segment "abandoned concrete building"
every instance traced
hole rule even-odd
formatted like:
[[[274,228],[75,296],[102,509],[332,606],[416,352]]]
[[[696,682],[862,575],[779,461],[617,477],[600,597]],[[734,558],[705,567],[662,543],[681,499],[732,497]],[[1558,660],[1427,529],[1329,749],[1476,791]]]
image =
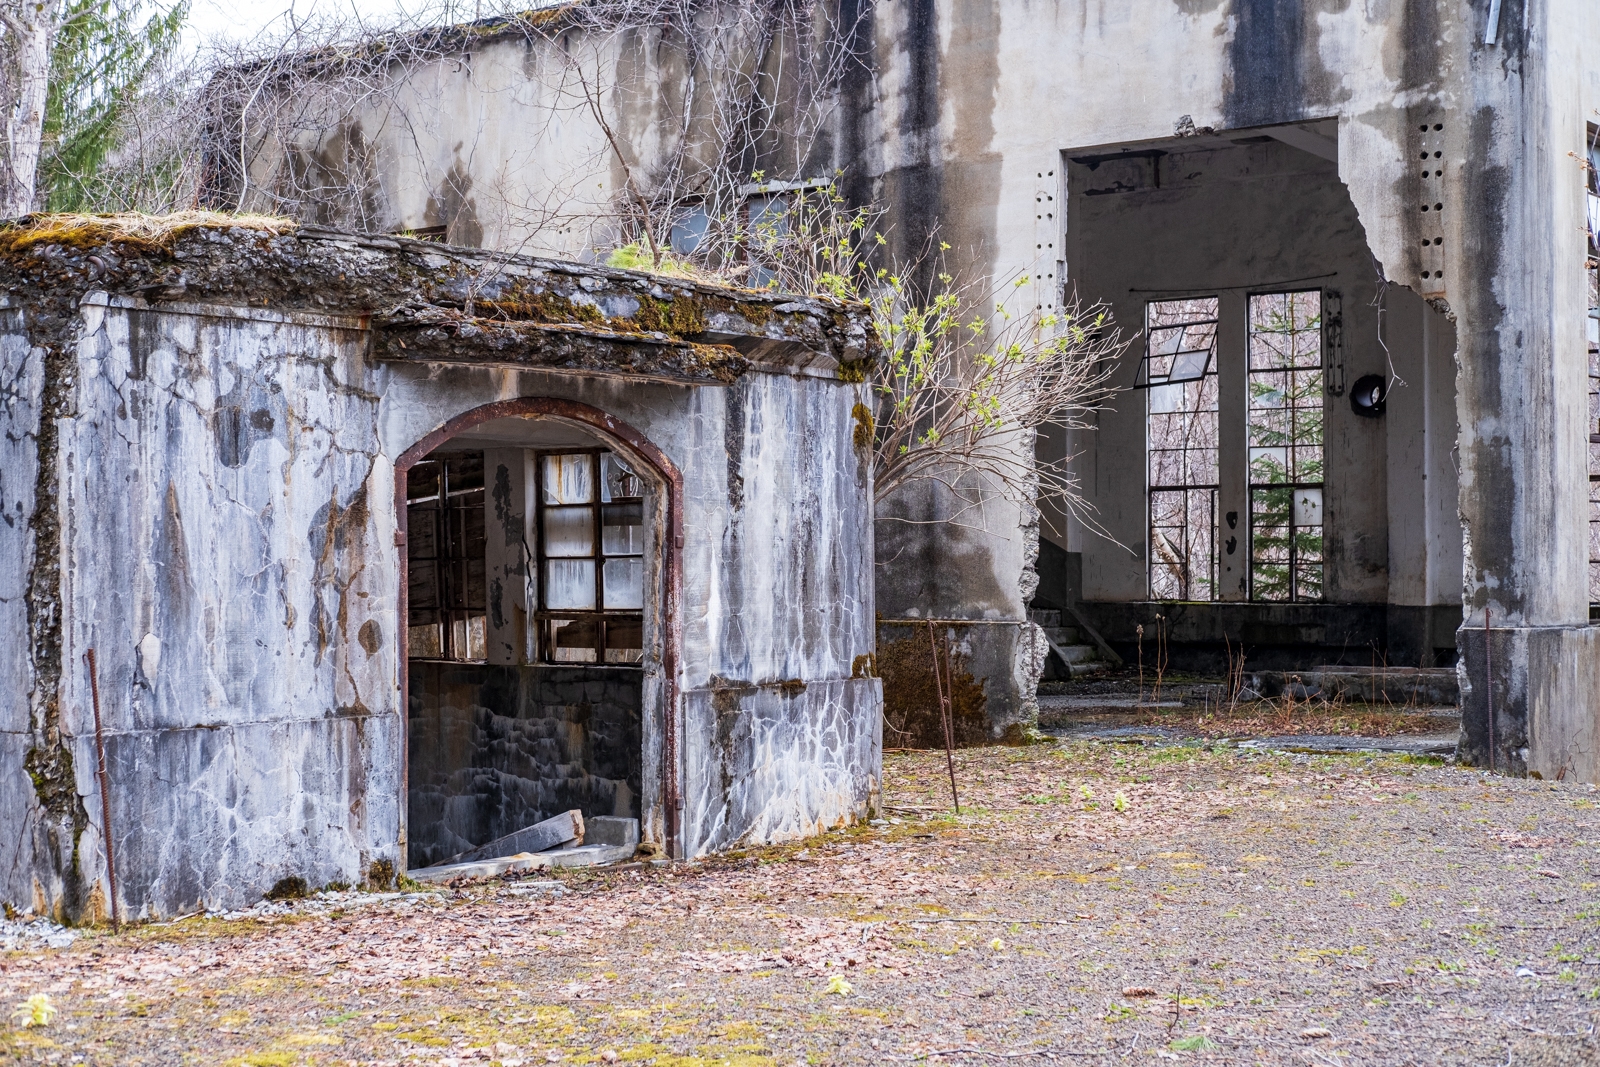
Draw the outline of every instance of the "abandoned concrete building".
[[[1600,293],[1598,284],[1600,7],[1587,0],[839,0],[807,5],[665,1],[558,6],[340,53],[281,58],[215,90],[206,202],[366,235],[197,231],[139,255],[47,240],[7,257],[6,622],[11,654],[0,808],[25,830],[3,873],[5,898],[89,914],[104,907],[100,827],[112,824],[130,914],[239,902],[288,872],[318,883],[440,860],[560,807],[638,816],[645,842],[678,854],[796,834],[861,814],[874,803],[883,708],[915,689],[913,645],[936,626],[956,643],[959,709],[988,738],[1027,727],[1042,671],[1069,668],[1040,625],[1066,614],[1098,655],[1163,656],[1172,668],[1351,666],[1455,672],[1462,708],[1461,761],[1505,772],[1600,781]],[[935,483],[877,502],[853,434],[849,364],[869,345],[867,319],[843,306],[548,260],[597,262],[648,234],[688,258],[730,212],[751,226],[810,190],[836,188],[848,204],[880,206],[886,253],[902,262],[942,240],[950,269],[1023,295],[1034,312],[1102,301],[1131,342],[1091,428],[1018,445],[1077,471],[1083,502],[992,500],[976,523]],[[87,649],[97,650],[112,786],[133,770],[172,788],[114,793],[96,786]]]
[[[873,641],[869,469],[853,439],[856,389],[837,370],[875,351],[860,310],[835,302],[741,292],[594,267],[215,217],[139,224],[47,216],[0,231],[4,454],[3,594],[5,718],[0,733],[0,814],[7,826],[0,900],[68,917],[141,916],[249,905],[285,877],[309,884],[388,882],[563,811],[638,820],[644,846],[675,856],[804,835],[862,818],[878,803],[881,684],[866,674]]]
[[[456,242],[587,255],[629,236],[630,181],[672,213],[673,246],[689,252],[704,229],[716,168],[743,176],[741,209],[754,219],[793,191],[835,180],[850,202],[883,205],[882,231],[900,254],[943,239],[958,270],[992,280],[1026,277],[1034,309],[1056,308],[1069,295],[1106,303],[1135,343],[1113,376],[1120,392],[1089,431],[1039,441],[1039,455],[1075,463],[1087,508],[996,506],[978,528],[941,522],[950,504],[931,488],[879,503],[876,580],[882,662],[907,627],[933,618],[958,636],[986,726],[996,736],[1028,718],[1045,656],[1030,610],[1067,611],[1129,661],[1160,644],[1172,668],[1359,666],[1456,670],[1464,713],[1460,757],[1498,770],[1600,779],[1600,633],[1589,622],[1600,595],[1600,437],[1596,343],[1594,124],[1600,117],[1600,8],[1588,0],[1058,0],[900,0],[790,7],[714,0],[605,22],[581,4],[475,25],[395,63],[393,92],[306,108],[334,79],[319,74],[285,92],[294,121],[242,123],[249,164],[218,182],[218,200],[386,231],[428,230]]]

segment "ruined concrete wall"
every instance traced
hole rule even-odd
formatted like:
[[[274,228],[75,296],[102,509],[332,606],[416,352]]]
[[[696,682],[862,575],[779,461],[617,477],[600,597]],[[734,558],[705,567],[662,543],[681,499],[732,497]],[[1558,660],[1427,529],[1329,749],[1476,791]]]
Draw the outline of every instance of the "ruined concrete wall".
[[[693,855],[734,842],[781,840],[868,815],[881,788],[880,683],[857,674],[872,650],[868,474],[852,443],[851,385],[754,374],[727,388],[694,389],[492,369],[366,364],[361,331],[263,311],[142,309],[89,304],[83,314],[77,415],[63,429],[62,502],[66,563],[62,701],[80,801],[98,798],[84,650],[98,649],[122,896],[128,914],[160,915],[245,905],[285,875],[315,884],[361,881],[374,860],[402,864],[401,757],[404,740],[397,695],[392,457],[449,418],[504,396],[562,396],[596,404],[649,434],[683,469],[685,546],[678,755],[685,798],[682,849]],[[26,904],[38,877],[54,904],[77,845],[75,876],[87,887],[104,886],[96,803],[88,803],[87,834],[63,837],[63,855],[19,857],[5,891]],[[660,679],[647,677],[639,805],[651,840],[662,841]],[[7,794],[7,815],[25,826],[38,805],[22,782]]]
[[[0,817],[23,831],[0,886],[8,902],[82,919],[105,914],[107,898],[86,650],[97,650],[121,900],[130,916],[247,905],[282,877],[354,883],[403,868],[406,832],[402,777],[407,740],[399,705],[395,459],[450,420],[494,401],[529,396],[584,401],[635,427],[682,471],[682,589],[673,614],[681,634],[675,704],[668,707],[658,622],[647,621],[639,800],[646,840],[694,853],[729,840],[761,841],[867,815],[877,795],[879,688],[860,668],[872,651],[870,472],[852,442],[858,386],[836,379],[826,336],[837,327],[860,340],[863,324],[847,308],[707,291],[685,313],[644,276],[442,251],[412,244],[199,227],[158,243],[115,238],[93,219],[0,257],[5,289],[25,305],[0,334],[7,386],[2,551],[26,587],[0,587],[11,666],[0,682],[22,702],[6,717]],[[573,309],[579,295],[633,315],[676,308],[668,330],[613,329],[601,310],[565,327],[534,317],[477,319],[435,287],[459,285],[482,301],[528,281],[543,286],[517,309]],[[781,706],[759,708],[760,758],[683,711],[703,694],[735,686],[785,693]],[[696,789],[678,841],[666,841],[662,789],[668,723],[676,731],[677,780]],[[716,761],[732,767],[748,757],[749,772],[706,791],[682,776]],[[521,370],[531,358],[566,364],[567,371]],[[547,286],[561,277],[574,288],[553,304]],[[646,512],[660,508],[660,484],[647,491]],[[243,306],[245,290],[276,307]],[[620,282],[641,295],[607,293]]]
[[[44,728],[34,722],[33,695],[37,679],[30,654],[33,614],[27,599],[37,551],[34,521],[39,464],[39,429],[44,401],[45,371],[43,350],[33,346],[23,328],[23,311],[10,309],[0,312],[0,520],[0,633],[6,634],[0,664],[0,812],[5,812],[9,844],[0,860],[0,892],[5,900],[32,904],[43,910],[63,893],[63,879],[54,872],[69,868],[75,842],[74,817],[81,814],[69,797],[52,796],[48,783],[34,777],[34,754]]]
[[[1584,336],[1585,276],[1584,174],[1577,164],[1587,143],[1586,70],[1593,67],[1593,6],[1577,0],[1509,6],[1495,46],[1469,39],[1459,49],[1464,76],[1460,122],[1448,150],[1469,165],[1447,169],[1444,193],[1463,216],[1445,269],[1461,341],[1458,407],[1463,522],[1466,534],[1465,619],[1460,635],[1463,732],[1458,754],[1470,764],[1590,781],[1600,780],[1600,751],[1593,742],[1600,701],[1591,683],[1593,647],[1587,597],[1587,360]]]
[[[383,366],[384,437],[397,452],[454,416],[491,401],[516,396],[558,396],[594,405],[641,431],[676,463],[684,476],[680,755],[683,788],[682,847],[691,856],[737,841],[760,842],[797,836],[863,816],[875,805],[881,785],[880,681],[863,675],[873,646],[874,593],[871,579],[870,470],[853,442],[855,386],[823,379],[749,373],[729,387],[694,388],[492,368]],[[644,840],[662,842],[665,823],[659,784],[664,735],[647,651],[642,807]]]
[[[399,760],[403,741],[395,684],[395,556],[391,469],[379,452],[376,397],[363,388],[365,335],[313,317],[196,309],[142,310],[92,295],[83,307],[72,375],[76,408],[61,427],[59,506],[61,518],[62,708],[82,798],[98,797],[91,697],[84,652],[97,651],[119,880],[126,914],[155,916],[245,906],[280,878],[296,875],[313,884],[362,881],[372,862],[400,863]],[[76,859],[85,883],[101,884],[105,861],[88,836]],[[100,805],[90,802],[90,825],[100,825]]]
[[[647,197],[666,190],[677,196],[718,192],[731,176],[740,184],[759,171],[770,181],[829,176],[835,165],[826,106],[796,106],[796,99],[819,91],[800,55],[795,23],[780,13],[714,2],[699,8],[690,27],[662,23],[599,29],[591,20],[532,17],[524,29],[511,19],[504,28],[416,38],[390,70],[329,71],[253,108],[248,125],[249,183],[242,191],[236,178],[206,190],[216,206],[291,215],[309,223],[373,234],[442,227],[448,242],[583,260],[612,247],[634,211],[626,190],[629,175]],[[590,110],[591,93],[628,157],[626,170]],[[733,134],[757,135],[747,146],[726,143]]]
[[[1458,605],[1461,558],[1454,464],[1454,332],[1447,318],[1405,288],[1389,285],[1375,267],[1357,214],[1332,162],[1264,136],[1235,142],[1204,136],[1157,142],[1150,153],[1120,159],[1092,153],[1068,155],[1067,250],[1072,283],[1084,298],[1105,301],[1119,322],[1141,324],[1147,301],[1202,295],[1218,299],[1219,450],[1223,476],[1217,511],[1240,519],[1222,530],[1218,549],[1220,600],[1243,601],[1250,595],[1250,504],[1244,480],[1227,478],[1248,463],[1243,411],[1248,339],[1245,327],[1249,294],[1312,288],[1338,295],[1337,348],[1329,353],[1324,403],[1325,600],[1333,604]],[[1147,598],[1146,394],[1135,390],[1137,357],[1119,367],[1113,381],[1127,391],[1096,418],[1096,428],[1071,441],[1100,523],[1115,539],[1083,537],[1084,599],[1096,602],[1140,602]],[[1158,616],[1187,619],[1186,634],[1201,614],[1218,613],[1218,624],[1189,632],[1188,641],[1216,628],[1215,647],[1197,651],[1204,662],[1225,660],[1222,632],[1247,645],[1247,656],[1300,656],[1285,667],[1386,657],[1390,663],[1431,666],[1438,636],[1428,633],[1427,611],[1379,612],[1365,632],[1331,616],[1321,637],[1275,638],[1273,614],[1265,605],[1146,605],[1142,611],[1098,610],[1090,609],[1125,656],[1133,647],[1136,624],[1154,634]],[[1358,417],[1348,400],[1349,385],[1371,373],[1390,383],[1383,418]]]
[[[642,671],[630,668],[512,666],[413,660],[409,671],[408,868],[428,867],[565,811],[579,809],[587,816],[639,817],[642,788]]]
[[[1083,250],[1086,262],[1070,262],[1063,151],[1170,139],[1181,118],[1220,130],[1338,117],[1338,177],[1350,186],[1355,218],[1387,277],[1423,291],[1410,137],[1411,108],[1449,99],[1454,83],[1439,41],[1472,32],[1471,8],[1418,3],[1352,5],[1340,0],[1215,0],[1203,3],[1144,0],[1118,4],[1079,0],[1050,5],[999,0],[979,4],[901,0],[875,9],[875,106],[857,117],[856,142],[872,145],[873,188],[888,200],[899,241],[915,248],[932,225],[942,227],[963,277],[1031,277],[1035,304],[1051,307],[1062,281],[1140,255],[1138,241]],[[1123,397],[1097,433],[1053,443],[1054,455],[1082,451],[1086,495],[1123,544],[1137,547],[1144,542],[1142,437],[1103,439],[1109,425],[1135,426],[1140,397]],[[988,560],[968,542],[1004,546],[1032,517],[1021,513],[1011,522],[990,520],[988,535],[941,527],[907,532],[897,548],[921,559],[932,552],[979,572],[939,595],[939,613],[965,619],[996,612],[992,589],[1012,590],[1023,561],[1003,547]],[[1371,476],[1369,487],[1353,486],[1340,518],[1356,526],[1344,544],[1341,581],[1358,599],[1384,599],[1388,556],[1382,443],[1348,477]],[[1111,544],[1046,501],[1043,534],[1068,550],[1085,552],[1085,580],[1100,597],[1144,598],[1143,557]],[[912,607],[927,570],[909,568],[884,577],[879,598],[886,615]],[[1119,321],[1133,334],[1142,326],[1129,294],[1119,289]],[[1001,617],[1021,621],[1022,603],[998,604]],[[1190,252],[1167,238],[1156,247],[1182,257]],[[1096,457],[1112,457],[1111,470],[1096,470]],[[1109,285],[1082,295],[1113,296]],[[1450,595],[1437,585],[1427,597]]]

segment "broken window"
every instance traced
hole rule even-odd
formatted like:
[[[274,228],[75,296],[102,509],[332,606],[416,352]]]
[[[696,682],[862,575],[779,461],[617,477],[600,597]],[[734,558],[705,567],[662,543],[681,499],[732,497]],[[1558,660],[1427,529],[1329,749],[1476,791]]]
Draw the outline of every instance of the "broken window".
[[[711,221],[706,205],[701,202],[683,206],[679,215],[671,223],[669,238],[670,248],[675,255],[688,256],[698,251],[705,239],[710,228]]]
[[[1206,298],[1150,302],[1147,306],[1147,349],[1138,384],[1147,389],[1147,455],[1150,598],[1161,600],[1213,600],[1217,594],[1216,519],[1218,476],[1218,398],[1215,360],[1218,299]]]
[[[487,658],[486,629],[486,543],[484,505],[484,456],[482,451],[456,454],[436,454],[413,465],[407,480],[408,617],[408,654],[411,658],[480,661]]]
[[[1320,290],[1253,295],[1248,301],[1248,428],[1251,535],[1251,597],[1256,600],[1297,601],[1322,599],[1324,574],[1323,529],[1324,438],[1322,315]]]
[[[622,459],[608,450],[539,453],[537,507],[539,580],[537,621],[540,659],[553,663],[636,663],[642,661],[644,588],[644,506],[642,481]]]

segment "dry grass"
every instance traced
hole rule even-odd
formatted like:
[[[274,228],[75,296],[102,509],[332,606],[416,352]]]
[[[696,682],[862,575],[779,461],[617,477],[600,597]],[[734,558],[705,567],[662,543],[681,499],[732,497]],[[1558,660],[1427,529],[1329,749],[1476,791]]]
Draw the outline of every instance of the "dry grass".
[[[44,213],[29,215],[0,227],[0,252],[20,253],[40,245],[55,244],[73,248],[89,248],[118,242],[146,251],[166,251],[183,234],[199,229],[244,228],[278,235],[294,230],[297,224],[292,220],[276,216],[187,211],[158,216],[138,213],[88,214]]]
[[[1283,699],[1272,701],[1256,701],[1221,707],[1145,708],[1136,713],[1131,720],[1141,725],[1158,725],[1180,729],[1207,738],[1297,734],[1384,737],[1436,733],[1452,729],[1456,720],[1449,713],[1454,709],[1431,710],[1427,708],[1345,703],[1341,701]]]

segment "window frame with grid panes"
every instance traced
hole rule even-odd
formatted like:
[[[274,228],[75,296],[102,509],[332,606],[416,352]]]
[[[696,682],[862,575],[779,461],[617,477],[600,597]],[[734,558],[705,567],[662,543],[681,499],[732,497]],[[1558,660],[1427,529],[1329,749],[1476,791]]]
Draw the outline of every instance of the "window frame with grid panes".
[[[406,624],[408,658],[482,663],[487,657],[486,606],[486,534],[484,518],[484,469],[483,452],[447,452],[424,458],[409,470],[406,484],[408,617]]]
[[[540,663],[573,666],[639,666],[643,658],[643,620],[646,597],[646,496],[644,480],[614,450],[565,448],[534,451],[537,608],[534,613],[536,657]]]
[[[1325,600],[1326,387],[1323,292],[1320,288],[1250,294],[1247,298],[1247,413],[1250,538],[1250,598],[1258,602],[1308,602]],[[1301,296],[1312,311],[1308,321],[1291,316],[1287,328],[1274,321],[1263,327],[1256,310],[1259,302],[1282,300],[1293,310]],[[1257,339],[1287,338],[1288,352],[1279,343]]]
[[[1217,361],[1217,332],[1221,302],[1215,295],[1151,301],[1146,304],[1146,352],[1137,386],[1146,390],[1147,533],[1150,557],[1147,568],[1147,589],[1152,601],[1209,601],[1218,599],[1217,500],[1219,485],[1219,407]]]
[[[1591,620],[1600,619],[1600,127],[1590,126],[1588,132],[1586,179],[1586,214],[1587,242],[1585,267],[1586,293],[1585,345],[1588,374],[1588,411],[1587,434],[1589,495],[1588,552],[1588,594]]]
[[[1233,600],[1233,589],[1224,590],[1222,550],[1244,549],[1237,598],[1260,602],[1314,602],[1326,600],[1325,531],[1328,301],[1335,296],[1319,288],[1296,288],[1161,297],[1145,301],[1146,346],[1134,387],[1146,391],[1145,436],[1147,587],[1152,602]],[[1218,516],[1235,499],[1245,506],[1242,547],[1230,533],[1237,516],[1229,509],[1225,530]],[[1244,444],[1243,453],[1227,452],[1222,442],[1232,434]],[[1274,301],[1293,311],[1274,320],[1270,310]]]

